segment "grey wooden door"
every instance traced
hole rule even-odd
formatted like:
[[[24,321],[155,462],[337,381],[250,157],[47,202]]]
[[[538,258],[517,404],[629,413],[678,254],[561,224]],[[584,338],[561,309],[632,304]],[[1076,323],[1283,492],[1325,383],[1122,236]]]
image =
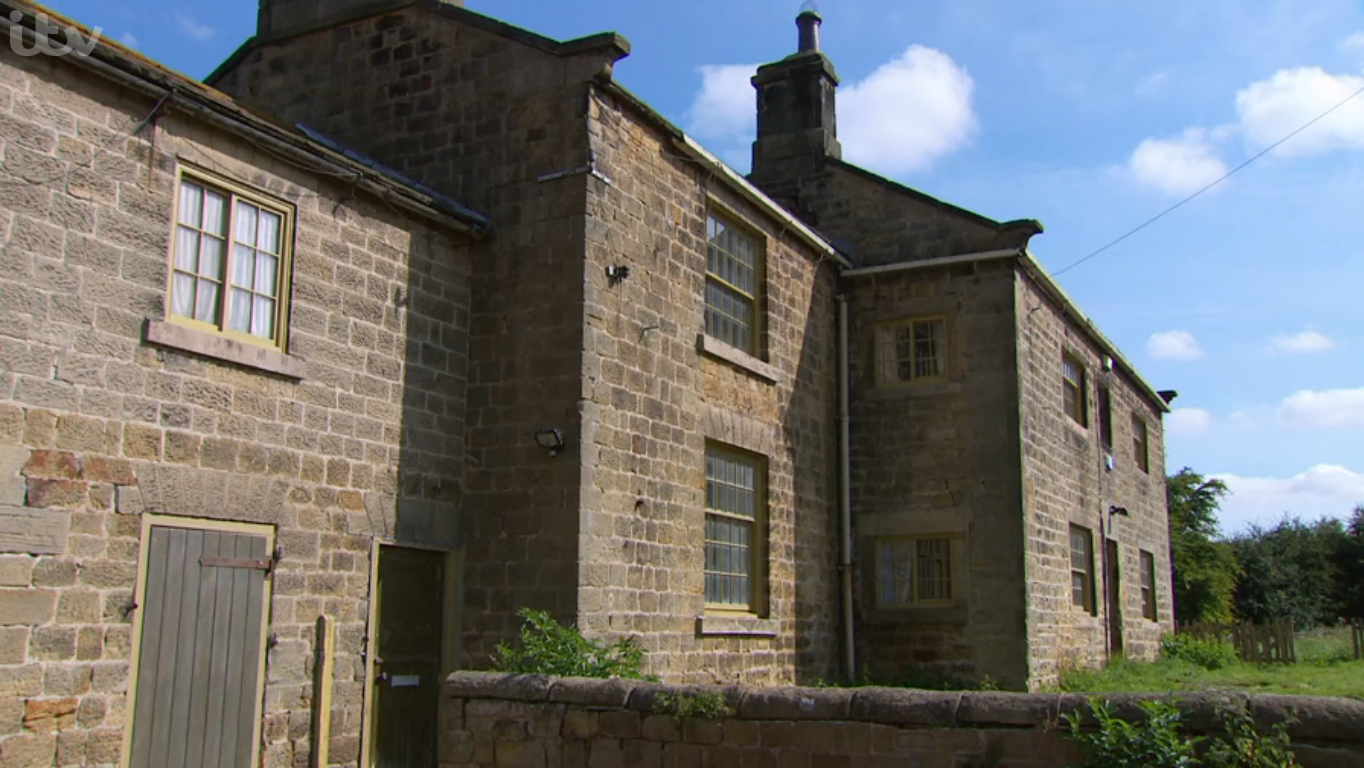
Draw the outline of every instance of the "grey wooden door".
[[[265,610],[268,543],[264,535],[151,526],[145,588],[139,617],[142,624],[130,755],[132,768],[182,766],[186,768],[250,768],[259,710],[259,678]]]

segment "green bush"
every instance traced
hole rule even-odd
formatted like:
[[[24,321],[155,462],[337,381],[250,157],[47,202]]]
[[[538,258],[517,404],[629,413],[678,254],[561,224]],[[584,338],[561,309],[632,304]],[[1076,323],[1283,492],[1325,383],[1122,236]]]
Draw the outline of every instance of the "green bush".
[[[1214,639],[1207,639],[1185,634],[1164,635],[1161,640],[1161,654],[1162,658],[1183,660],[1208,670],[1220,669],[1235,663],[1237,659],[1234,649],[1229,645]]]
[[[1130,723],[1114,716],[1108,702],[1090,698],[1089,703],[1091,713],[1098,722],[1098,731],[1086,732],[1081,729],[1083,717],[1079,711],[1062,715],[1070,727],[1068,737],[1080,744],[1085,753],[1084,768],[1191,768],[1195,766],[1210,768],[1297,768],[1288,733],[1289,722],[1277,723],[1267,734],[1257,731],[1250,716],[1244,709],[1226,709],[1219,713],[1222,730],[1205,738],[1190,738],[1180,731],[1181,713],[1172,702],[1144,700],[1138,704],[1146,716],[1142,722]],[[1206,747],[1199,756],[1199,744],[1206,741]]]
[[[652,679],[642,673],[644,650],[634,638],[627,638],[607,646],[584,637],[575,626],[563,626],[553,619],[548,612],[522,608],[517,614],[526,620],[520,631],[520,649],[499,642],[494,655],[494,668],[498,671],[571,677]]]
[[[1080,713],[1066,713],[1064,717],[1070,727],[1069,737],[1081,745],[1086,754],[1084,768],[1185,768],[1198,765],[1194,741],[1179,734],[1180,712],[1172,703],[1161,701],[1141,701],[1139,705],[1147,718],[1141,723],[1129,723],[1115,716],[1108,702],[1090,698],[1090,711],[1099,724],[1098,732],[1088,733],[1081,730],[1082,717]]]
[[[671,694],[667,693],[659,693],[654,697],[653,709],[656,714],[671,715],[679,724],[696,719],[712,720],[722,718],[730,714],[725,695],[718,691],[707,692]]]
[[[1275,725],[1267,735],[1257,731],[1249,714],[1243,709],[1228,709],[1219,714],[1224,729],[1211,740],[1202,764],[1214,768],[1293,768],[1298,766],[1291,748],[1291,741],[1287,731],[1290,723],[1284,721]]]

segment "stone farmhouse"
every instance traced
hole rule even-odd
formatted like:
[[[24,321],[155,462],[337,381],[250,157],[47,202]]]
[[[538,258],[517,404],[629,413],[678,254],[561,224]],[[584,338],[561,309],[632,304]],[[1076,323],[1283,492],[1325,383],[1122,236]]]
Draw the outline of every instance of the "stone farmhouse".
[[[841,161],[836,131],[836,73],[819,45],[819,15],[798,16],[798,51],[756,73],[757,134],[750,177],[736,173],[612,79],[629,43],[614,33],[558,42],[438,0],[262,0],[257,33],[202,84],[107,40],[81,50],[89,30],[35,6],[0,0],[11,49],[0,53],[0,765],[434,765],[440,678],[452,669],[488,667],[495,644],[516,635],[521,607],[541,608],[599,638],[639,637],[651,672],[670,682],[804,684],[846,676],[896,682],[934,671],[1022,690],[1051,684],[1063,668],[1099,665],[1115,653],[1150,657],[1173,624],[1161,420],[1168,406],[1031,257],[1036,221],[995,222]]]

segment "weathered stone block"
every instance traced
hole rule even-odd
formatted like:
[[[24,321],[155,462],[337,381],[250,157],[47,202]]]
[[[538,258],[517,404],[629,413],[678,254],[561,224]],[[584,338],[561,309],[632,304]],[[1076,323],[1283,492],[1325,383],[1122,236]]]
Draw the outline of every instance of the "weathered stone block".
[[[35,558],[24,555],[0,555],[0,587],[25,587],[30,585]]]
[[[0,665],[19,665],[25,663],[27,657],[26,650],[28,646],[30,629],[26,627],[1,627],[0,632]]]
[[[55,610],[57,593],[49,589],[26,589],[0,588],[0,625],[17,625],[38,626],[51,621]]]
[[[24,728],[34,733],[47,733],[63,730],[75,724],[75,716],[79,702],[74,698],[63,698],[59,699],[31,699],[26,702],[24,720]]]
[[[136,479],[131,463],[126,459],[122,459],[96,455],[88,455],[83,458],[83,467],[84,479],[91,482],[109,483],[115,485],[135,485]]]
[[[73,480],[43,479],[29,478],[27,482],[26,504],[34,508],[65,507],[76,507],[86,504],[88,487],[85,482]]]
[[[66,551],[71,522],[71,513],[61,510],[37,509],[0,505],[0,552],[15,552],[33,554],[58,554]]]

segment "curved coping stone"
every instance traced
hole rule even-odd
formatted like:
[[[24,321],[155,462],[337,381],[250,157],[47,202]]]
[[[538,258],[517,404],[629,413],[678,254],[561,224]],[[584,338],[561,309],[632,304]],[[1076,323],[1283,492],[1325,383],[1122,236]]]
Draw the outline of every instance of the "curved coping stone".
[[[1097,727],[1088,703],[1092,699],[1107,701],[1116,716],[1129,721],[1145,719],[1139,703],[1152,700],[1172,701],[1180,708],[1186,728],[1197,734],[1220,728],[1224,710],[1248,711],[1262,729],[1286,721],[1293,739],[1321,744],[1357,745],[1363,741],[1364,701],[1344,698],[1224,693],[1130,694],[1037,694],[994,692],[943,692],[887,688],[819,688],[670,685],[639,680],[570,678],[488,672],[457,672],[450,675],[445,684],[446,697],[549,702],[597,708],[627,709],[643,713],[653,712],[658,694],[686,695],[722,691],[736,720],[856,721],[898,726],[940,728],[962,727],[1055,728],[1065,713],[1082,713],[1082,728]]]

